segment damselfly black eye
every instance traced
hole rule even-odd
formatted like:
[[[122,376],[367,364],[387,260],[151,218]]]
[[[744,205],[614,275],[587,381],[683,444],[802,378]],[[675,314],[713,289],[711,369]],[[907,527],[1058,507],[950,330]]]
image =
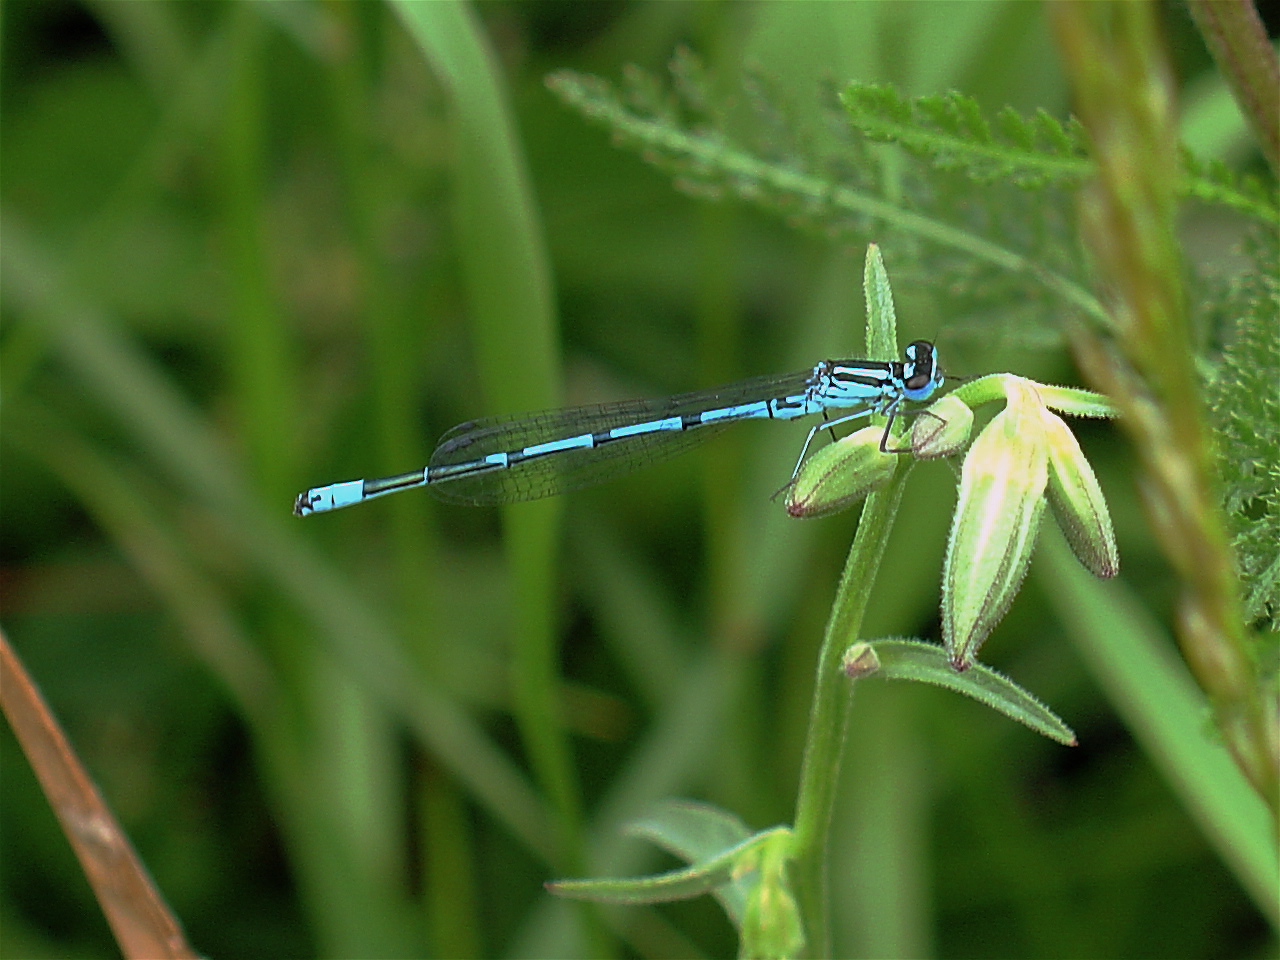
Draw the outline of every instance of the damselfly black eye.
[[[917,340],[909,344],[904,351],[905,356],[909,359],[921,363],[927,362],[931,365],[934,352],[934,346],[930,341],[922,340]]]

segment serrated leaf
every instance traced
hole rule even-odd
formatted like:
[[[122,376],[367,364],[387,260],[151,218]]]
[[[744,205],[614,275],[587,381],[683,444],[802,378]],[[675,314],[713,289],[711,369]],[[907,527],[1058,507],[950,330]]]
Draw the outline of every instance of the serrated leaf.
[[[1064,125],[1042,107],[1036,109],[1035,118],[1036,134],[1045,140],[1054,151],[1065,153],[1083,149],[1084,139],[1083,129],[1077,120],[1073,117]]]
[[[1226,343],[1216,374],[1207,391],[1212,425],[1217,436],[1224,505],[1240,572],[1246,619],[1271,631],[1280,631],[1280,388],[1280,278],[1277,274],[1277,245],[1275,235],[1267,231],[1252,243],[1250,264],[1235,279],[1216,309],[1227,326]]]
[[[849,124],[847,112],[827,115],[823,125],[794,131],[795,113],[778,104],[762,79],[750,79],[737,98],[704,99],[702,87],[685,97],[683,80],[676,80],[677,119],[657,118],[628,103],[601,80],[562,71],[547,78],[548,87],[582,115],[609,128],[617,143],[668,173],[679,187],[698,196],[717,199],[735,197],[784,217],[791,225],[820,231],[830,238],[895,232],[921,242],[921,270],[944,286],[953,303],[969,296],[974,317],[981,315],[988,332],[993,324],[1012,325],[1015,312],[1020,330],[1038,323],[1046,326],[1061,317],[1063,305],[1102,320],[1107,312],[1083,284],[1084,269],[1070,226],[1072,213],[1065,195],[1050,199],[1011,189],[1018,184],[1043,185],[1047,176],[1009,158],[1023,155],[999,138],[984,148],[992,155],[981,160],[987,179],[1000,184],[984,191],[971,191],[963,181],[975,164],[964,151],[946,148],[948,143],[962,143],[969,134],[926,131],[929,142],[940,142],[935,168],[955,167],[960,176],[927,183],[916,180],[921,172],[908,167],[891,197],[857,127]],[[865,100],[868,112],[910,130],[918,126],[913,105],[890,87],[866,87],[844,93]],[[962,131],[986,124],[973,104],[956,94],[936,100],[941,128]],[[954,273],[960,262],[981,265],[978,272]],[[677,72],[694,70],[687,64],[674,67]]]
[[[1235,173],[1222,160],[1215,158],[1205,161],[1183,148],[1181,155],[1184,181],[1180,192],[1202,201],[1225,206],[1264,222],[1273,229],[1280,212],[1274,188],[1266,186],[1256,177]]]
[[[942,169],[955,171],[982,183],[1003,180],[1032,185],[1054,182],[1073,185],[1091,175],[1092,165],[1084,153],[1083,141],[1076,138],[1061,123],[1042,111],[1035,116],[1039,137],[1033,135],[1031,124],[1007,106],[998,113],[994,132],[975,99],[956,92],[907,100],[890,87],[853,83],[841,95],[852,124],[861,134],[879,142],[893,142]]]
[[[1063,123],[1039,107],[1030,122],[1007,105],[997,112],[993,132],[975,99],[956,92],[908,100],[890,86],[854,83],[841,96],[855,130],[875,142],[895,143],[941,170],[957,172],[979,183],[1007,180],[1024,189],[1036,189],[1052,183],[1073,187],[1093,174],[1082,126],[1073,118]],[[1182,194],[1225,206],[1272,224],[1280,213],[1274,195],[1255,178],[1239,176],[1218,159],[1205,163],[1185,153]]]
[[[1025,150],[1030,150],[1034,146],[1035,134],[1030,123],[1011,107],[1005,106],[998,111],[996,117],[996,130],[1007,140]]]

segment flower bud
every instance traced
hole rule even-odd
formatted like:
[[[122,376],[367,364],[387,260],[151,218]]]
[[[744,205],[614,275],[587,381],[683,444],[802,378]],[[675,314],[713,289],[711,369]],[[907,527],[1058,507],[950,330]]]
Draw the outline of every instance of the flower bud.
[[[962,671],[974,662],[978,649],[1009,607],[1027,571],[1043,509],[1048,470],[1048,443],[1042,415],[1044,407],[1031,383],[1012,377],[1007,389],[1007,405],[976,438],[962,465],[960,490],[945,561],[943,584],[943,640],[954,668]]]
[[[876,649],[866,642],[858,642],[847,648],[841,659],[841,666],[844,673],[851,679],[859,679],[879,671],[881,665]]]
[[[917,415],[912,427],[910,438],[913,455],[918,459],[926,460],[949,456],[960,451],[967,443],[971,434],[974,417],[971,408],[958,398],[948,394]]]
[[[786,501],[788,515],[799,518],[820,517],[837,512],[864,498],[892,478],[897,462],[897,456],[879,451],[883,428],[870,425],[824,447],[804,461],[795,480],[790,486]]]
[[[1077,558],[1095,576],[1103,579],[1115,576],[1118,571],[1119,559],[1109,512],[1095,475],[1067,424],[1058,416],[1046,410],[1043,415],[1048,447],[1048,500],[1056,520]]]

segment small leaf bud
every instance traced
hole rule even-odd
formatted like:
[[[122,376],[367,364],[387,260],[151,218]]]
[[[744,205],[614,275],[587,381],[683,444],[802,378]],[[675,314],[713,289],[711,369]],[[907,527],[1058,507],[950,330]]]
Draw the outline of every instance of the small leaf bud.
[[[971,408],[958,398],[947,395],[916,416],[910,435],[911,447],[914,457],[924,460],[945,457],[958,452],[969,442],[974,418]]]

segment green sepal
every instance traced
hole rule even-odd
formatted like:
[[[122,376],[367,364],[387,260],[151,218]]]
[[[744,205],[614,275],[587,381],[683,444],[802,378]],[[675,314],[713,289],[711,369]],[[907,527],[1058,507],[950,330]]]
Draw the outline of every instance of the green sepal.
[[[1013,385],[1018,383],[1032,386],[1040,397],[1042,403],[1052,409],[1069,415],[1091,418],[1110,418],[1118,416],[1118,410],[1105,396],[1085,390],[1030,381],[1012,374],[1001,373],[988,375],[965,382],[948,394],[973,408],[983,404],[1007,399],[1011,389],[1018,389]]]
[[[1119,557],[1110,515],[1100,486],[1092,469],[1070,429],[1062,419],[1047,411],[1043,417],[1048,443],[1048,500],[1056,520],[1077,558],[1094,576],[1104,579],[1113,577],[1118,573]]]
[[[1046,406],[1055,411],[1073,416],[1091,418],[1113,418],[1119,416],[1119,411],[1106,397],[1083,389],[1036,383],[1035,388]]]
[[[847,508],[888,483],[896,468],[897,455],[881,452],[882,428],[870,425],[823,447],[805,460],[787,493],[786,508],[789,515],[796,518],[814,518],[826,516]]]
[[[942,621],[944,642],[956,670],[965,670],[973,663],[979,648],[1010,606],[1026,574],[1044,506],[1048,469],[1047,441],[1041,414],[1044,408],[1032,383],[1009,377],[1006,387],[1007,407],[992,420],[973,443],[962,466],[960,490],[944,564]]]

